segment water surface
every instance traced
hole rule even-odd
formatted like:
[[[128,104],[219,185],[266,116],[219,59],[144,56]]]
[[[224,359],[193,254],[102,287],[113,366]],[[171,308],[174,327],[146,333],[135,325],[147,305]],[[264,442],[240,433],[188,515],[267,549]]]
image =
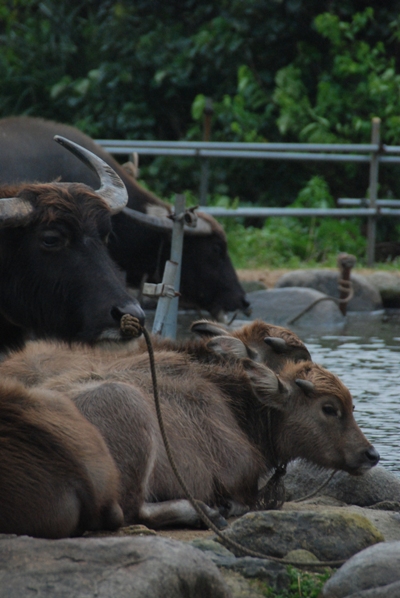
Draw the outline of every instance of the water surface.
[[[348,327],[344,334],[318,337],[302,333],[301,337],[305,341],[314,361],[338,375],[350,390],[353,396],[355,407],[355,418],[368,439],[372,442],[381,455],[381,464],[400,476],[400,320],[397,314],[379,319],[372,323],[367,314],[362,318]]]

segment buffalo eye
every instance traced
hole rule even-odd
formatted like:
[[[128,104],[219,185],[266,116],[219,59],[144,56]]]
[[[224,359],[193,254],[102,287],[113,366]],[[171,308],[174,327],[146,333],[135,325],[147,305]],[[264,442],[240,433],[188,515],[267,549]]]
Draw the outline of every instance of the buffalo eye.
[[[52,251],[60,249],[66,245],[66,239],[59,231],[53,230],[49,230],[41,233],[40,238],[41,247],[46,250]]]
[[[335,406],[329,404],[325,404],[322,408],[323,413],[328,416],[340,417],[340,411],[334,407]]]

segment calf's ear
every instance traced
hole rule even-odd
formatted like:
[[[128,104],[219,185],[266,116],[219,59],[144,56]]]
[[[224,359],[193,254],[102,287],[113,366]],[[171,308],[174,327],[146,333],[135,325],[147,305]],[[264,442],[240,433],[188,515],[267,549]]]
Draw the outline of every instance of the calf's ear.
[[[266,366],[247,359],[242,362],[253,391],[258,400],[265,406],[280,410],[285,410],[289,394],[289,390],[285,384],[276,373]]]
[[[264,343],[271,347],[275,352],[275,353],[279,354],[286,353],[288,350],[288,346],[287,342],[283,339],[278,337],[270,337],[268,336],[264,338]]]
[[[228,336],[216,336],[208,341],[206,345],[212,351],[225,357],[232,356],[239,358],[244,358],[248,357],[247,350],[246,346],[238,339]]]
[[[193,322],[190,328],[191,331],[201,336],[208,337],[212,337],[229,334],[228,330],[221,325],[216,323],[205,320],[201,320],[199,321]]]

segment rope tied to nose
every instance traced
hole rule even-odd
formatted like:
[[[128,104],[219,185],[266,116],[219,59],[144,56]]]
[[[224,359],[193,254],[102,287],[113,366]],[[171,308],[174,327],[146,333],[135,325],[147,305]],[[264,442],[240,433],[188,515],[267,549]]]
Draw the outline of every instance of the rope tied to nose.
[[[142,332],[142,327],[138,319],[130,314],[125,314],[121,317],[120,324],[120,329],[123,336],[129,338],[136,338],[140,336]]]
[[[139,330],[138,336],[143,332],[148,350],[156,411],[161,434],[168,459],[172,469],[177,479],[187,498],[200,518],[221,540],[224,545],[237,551],[243,554],[288,565],[301,567],[308,566],[320,566],[325,567],[330,566],[337,567],[342,565],[346,561],[342,560],[338,561],[304,562],[292,561],[263,554],[248,548],[229,538],[224,535],[203,510],[203,503],[195,498],[186,484],[177,468],[166,432],[159,398],[155,363],[154,352],[151,341],[150,335],[146,328],[141,326],[138,320],[133,316],[127,314],[121,318],[121,330],[123,333],[123,327],[129,330]],[[286,471],[286,465],[275,467],[275,472],[272,477],[276,476],[277,481],[281,480]],[[122,322],[125,317],[124,324]]]

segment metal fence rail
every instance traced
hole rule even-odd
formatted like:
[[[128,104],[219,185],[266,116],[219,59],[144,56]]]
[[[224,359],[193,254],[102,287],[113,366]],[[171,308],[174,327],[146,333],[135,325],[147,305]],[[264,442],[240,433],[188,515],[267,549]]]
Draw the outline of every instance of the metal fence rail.
[[[378,217],[400,217],[400,200],[377,200],[379,164],[400,163],[400,150],[400,146],[390,146],[382,144],[380,138],[380,118],[372,118],[371,144],[312,144],[290,143],[253,143],[190,141],[96,140],[107,152],[117,155],[128,155],[134,153],[143,155],[186,156],[200,158],[203,165],[208,165],[208,158],[234,158],[272,160],[348,162],[369,163],[369,198],[339,198],[338,205],[360,206],[356,208],[311,209],[303,208],[239,208],[234,210],[206,207],[206,201],[208,178],[208,167],[202,169],[202,179],[200,189],[200,204],[203,210],[216,217],[283,217],[287,216],[298,217],[368,217],[367,244],[367,265],[373,265],[375,253],[376,223]]]

